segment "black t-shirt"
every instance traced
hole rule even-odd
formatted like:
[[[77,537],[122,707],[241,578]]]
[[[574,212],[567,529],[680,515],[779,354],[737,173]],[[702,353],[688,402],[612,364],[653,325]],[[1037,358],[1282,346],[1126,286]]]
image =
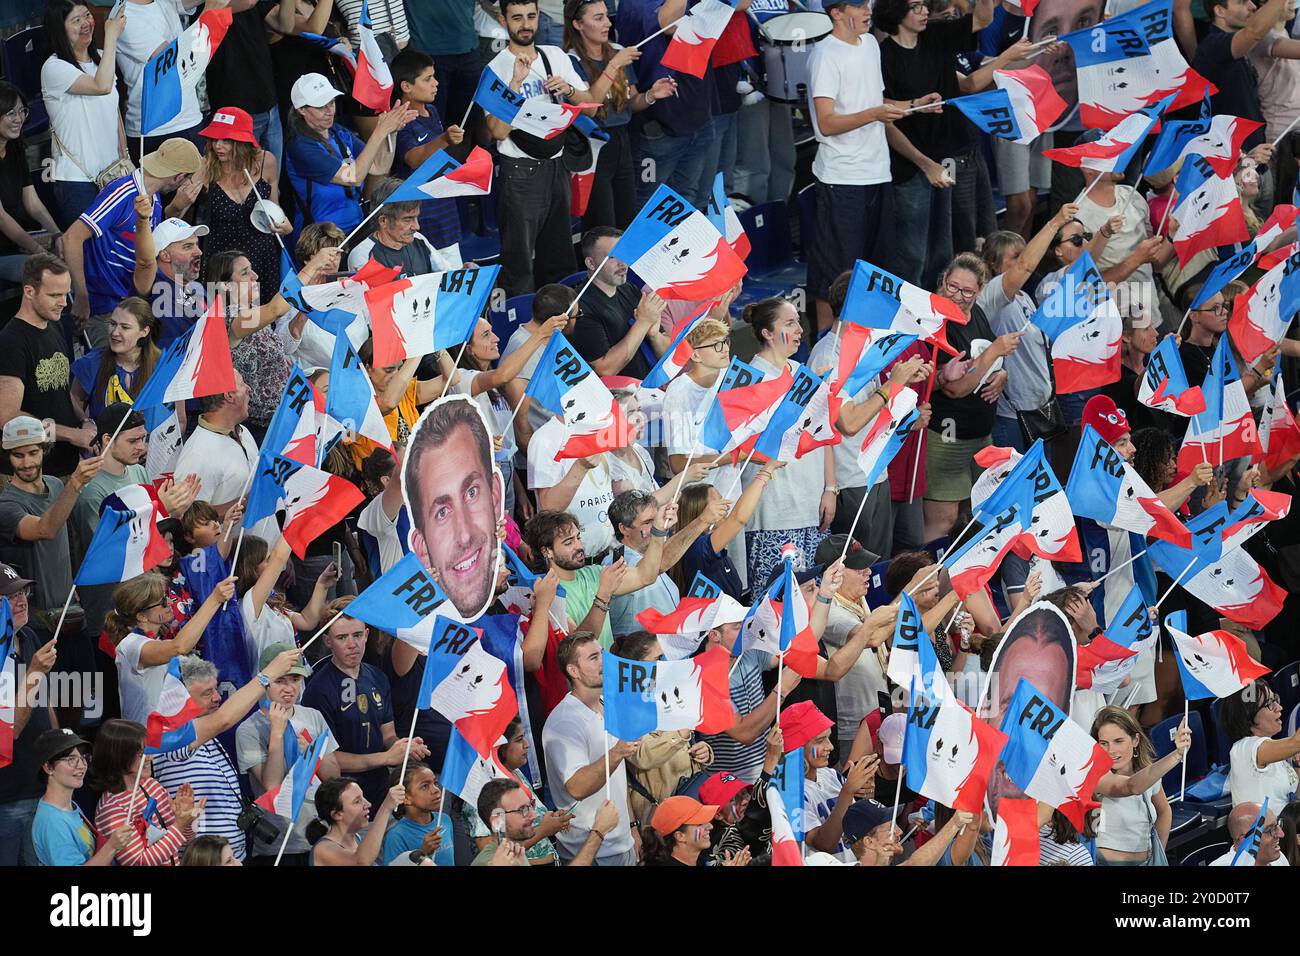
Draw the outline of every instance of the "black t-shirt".
[[[206,70],[208,99],[214,109],[234,105],[254,114],[267,111],[277,106],[276,89],[264,17],[278,5],[262,0],[252,8],[233,15],[231,25]]]
[[[44,793],[44,787],[38,780],[40,763],[33,749],[36,740],[46,731],[52,729],[48,707],[40,706],[31,709],[28,721],[23,731],[13,743],[13,763],[0,768],[0,805],[19,800],[38,798]],[[14,649],[19,667],[24,668],[31,663],[37,651],[49,638],[42,639],[31,627],[25,626],[15,633]]]
[[[967,396],[957,399],[949,398],[937,384],[931,395],[932,413],[930,428],[943,434],[946,420],[951,420],[955,426],[951,436],[959,441],[990,436],[996,415],[997,402],[988,402],[981,398],[978,389]],[[970,321],[964,326],[953,323],[947,325],[948,341],[955,350],[970,355],[970,344],[973,339],[981,338],[991,342],[996,338],[982,310],[977,306],[972,308]],[[941,351],[938,355],[938,366],[944,366],[952,357]]]
[[[55,323],[50,323],[42,330],[15,316],[0,332],[0,376],[10,376],[22,381],[24,389],[21,407],[24,412],[38,419],[52,418],[56,424],[75,428],[80,422],[71,400],[71,363],[62,329]],[[56,442],[44,461],[45,474],[66,475],[74,469],[79,458],[76,448],[64,442]]]
[[[582,296],[571,342],[580,355],[590,363],[604,356],[625,337],[634,321],[634,313],[642,294],[630,283],[625,282],[609,297],[593,284]],[[648,374],[655,360],[649,345],[644,339],[630,360],[621,370],[612,373],[642,379]]]
[[[26,230],[34,229],[38,225],[27,213],[22,203],[23,190],[32,183],[21,139],[8,142],[5,154],[0,160],[0,207]],[[6,236],[0,233],[0,255],[20,254],[20,248]]]
[[[956,65],[956,54],[975,47],[971,16],[966,16],[953,21],[941,22],[931,21],[912,49],[903,48],[892,36],[881,42],[881,68],[886,99],[908,101],[938,91],[945,101],[960,96]],[[961,114],[955,107],[947,106],[941,114],[914,113],[897,121],[895,125],[923,155],[937,162],[964,151],[966,140]],[[891,150],[891,166],[894,183],[906,181],[919,171],[915,165]]]
[[[1193,64],[1194,69],[1218,88],[1218,93],[1211,98],[1212,113],[1233,115],[1262,122],[1264,120],[1258,90],[1258,77],[1248,57],[1234,58],[1231,51],[1232,33],[1212,26],[1197,47]],[[1245,139],[1243,149],[1248,150],[1264,141],[1262,128]]]
[[[398,278],[433,273],[434,269],[428,249],[423,241],[416,239],[400,249],[395,250],[375,240],[371,248],[370,256],[379,264],[389,268],[397,267],[402,270]]]

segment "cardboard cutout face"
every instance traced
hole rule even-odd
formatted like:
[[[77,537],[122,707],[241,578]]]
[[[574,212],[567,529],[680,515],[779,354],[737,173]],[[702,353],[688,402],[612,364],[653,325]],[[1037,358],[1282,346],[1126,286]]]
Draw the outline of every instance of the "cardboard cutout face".
[[[433,572],[452,603],[440,612],[466,622],[480,618],[493,599],[500,554],[496,529],[503,514],[503,478],[494,461],[491,429],[478,404],[465,395],[452,395],[441,398],[426,409],[412,431],[403,469],[403,493],[411,524],[408,543],[423,565]]]

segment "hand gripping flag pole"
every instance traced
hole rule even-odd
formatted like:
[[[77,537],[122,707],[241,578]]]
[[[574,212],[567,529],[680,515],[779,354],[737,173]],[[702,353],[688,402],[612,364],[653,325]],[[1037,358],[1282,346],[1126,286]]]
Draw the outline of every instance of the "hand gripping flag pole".
[[[914,503],[916,483],[919,467],[919,463],[925,452],[926,438],[925,434],[928,429],[921,429],[918,437],[916,455],[913,468],[908,498],[908,504]],[[924,401],[928,403],[931,399],[937,372],[937,355],[938,347],[937,343],[932,342],[932,348],[930,362],[932,367],[924,398]]]
[[[685,484],[688,470],[699,447],[698,435],[693,442],[690,452],[677,483],[677,487],[674,492],[670,504],[676,504]]]

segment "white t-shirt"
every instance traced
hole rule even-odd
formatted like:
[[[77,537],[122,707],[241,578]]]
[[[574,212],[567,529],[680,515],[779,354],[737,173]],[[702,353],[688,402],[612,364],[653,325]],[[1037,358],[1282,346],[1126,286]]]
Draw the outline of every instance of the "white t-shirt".
[[[149,59],[161,47],[176,39],[184,29],[181,18],[197,8],[198,0],[188,4],[183,0],[153,0],[145,4],[125,2],[126,25],[117,43],[117,64],[126,82],[128,93],[125,127],[128,137],[139,137],[141,133],[141,104],[143,70]],[[188,129],[200,123],[202,119],[196,88],[182,83],[182,104],[180,113],[171,121],[146,133],[150,136],[158,136]]]
[[[819,507],[821,495],[825,486],[824,457],[828,452],[825,448],[818,448],[788,463],[776,473],[761,497],[746,530],[757,531],[797,529],[816,527],[820,522]],[[755,356],[750,364],[763,374],[765,382],[775,378],[781,373],[760,356]],[[761,467],[752,463],[746,469],[740,488],[747,487]],[[799,364],[787,359],[792,375],[797,369]]]
[[[539,52],[528,75],[518,91],[525,99],[545,95],[544,82],[547,77],[546,65],[549,64],[551,75],[558,76],[581,92],[589,89],[585,79],[576,72],[570,59],[559,47],[542,45],[535,48]],[[513,79],[516,58],[507,45],[488,63],[488,69],[492,70],[507,86]],[[517,159],[531,158],[514,144],[511,137],[497,143],[500,155]],[[555,146],[555,152],[550,158],[558,157],[562,152],[564,135],[559,135],[550,140]],[[541,58],[544,53],[546,61]]]
[[[705,387],[698,384],[684,372],[673,379],[667,386],[662,406],[663,440],[667,453],[675,455],[690,455],[717,388],[722,378],[720,373],[712,386]]]
[[[240,608],[250,644],[249,650],[252,660],[259,660],[262,652],[267,647],[277,643],[295,646],[295,629],[287,616],[270,605],[269,601],[264,603],[260,616],[254,614],[253,595],[251,588],[240,601]]]
[[[585,799],[577,800],[567,792],[564,784],[574,773],[600,759],[617,741],[605,731],[603,717],[570,693],[564,697],[547,718],[542,736],[548,786],[556,806],[564,810],[573,805],[574,817],[569,827],[552,838],[564,849],[567,856],[574,856],[582,847],[594,821],[596,812],[605,800],[606,788],[602,786]],[[619,816],[619,823],[606,837],[597,853],[599,858],[624,854],[632,848],[627,799],[628,787],[625,761],[611,773],[610,792]]]
[[[635,490],[653,494],[661,487],[654,477],[654,464],[648,451],[641,444],[633,443],[629,446],[636,457],[635,464],[627,462],[616,454],[610,454],[607,459],[611,467],[611,481],[625,484],[624,490]]]
[[[814,45],[809,62],[810,79],[808,93],[811,100],[820,97],[834,100],[834,113],[847,115],[883,105],[884,93],[879,43],[870,33],[861,36],[855,47],[829,34]],[[838,135],[825,135],[819,130],[814,107],[811,117],[816,138],[819,144],[812,168],[813,175],[823,183],[838,185],[864,185],[886,183],[891,181],[889,152],[883,123],[872,122]]]
[[[371,535],[376,541],[379,549],[380,571],[385,573],[402,558],[405,552],[398,530],[398,519],[402,515],[399,508],[398,517],[390,520],[384,510],[381,496],[376,496],[367,504],[358,517],[357,528]]]
[[[307,373],[323,368],[328,369],[331,364],[336,336],[309,319],[304,323],[300,337],[294,339],[288,327],[299,314],[296,309],[291,309],[277,320],[277,334],[298,367]],[[354,350],[360,349],[370,334],[367,318],[358,315],[346,328],[345,332]]]
[[[503,434],[505,438],[502,451],[494,456],[499,466],[501,462],[510,463],[517,452],[517,447],[511,414],[513,409],[501,390],[487,389],[472,398],[482,411],[487,422],[491,424],[492,435]],[[475,370],[461,369],[459,380],[453,391],[460,394],[470,395],[473,378],[483,373]],[[492,396],[494,390],[498,395],[494,404]]]
[[[269,748],[270,722],[266,712],[259,708],[239,726],[236,733],[236,751],[239,770],[243,774],[265,762]],[[290,837],[285,848],[286,853],[305,853],[310,847],[305,836],[306,827],[315,817],[314,796],[321,778],[314,776],[306,789],[305,800],[294,826],[294,835]],[[314,742],[329,727],[320,711],[297,703],[288,721],[296,736],[306,731]],[[265,843],[249,844],[249,856],[275,855],[288,827],[288,819],[269,812],[265,818],[278,830],[278,836],[269,849]],[[338,743],[332,733],[321,747],[321,756],[326,757],[338,750]],[[255,796],[260,796],[265,790],[254,775],[249,772],[249,784]]]
[[[530,429],[535,433],[552,418],[557,414],[559,410],[546,409],[535,397],[529,396],[529,403],[527,417]],[[519,326],[511,335],[501,353],[501,361],[524,345],[533,334],[529,329]],[[534,373],[543,350],[539,348],[527,361],[516,379],[527,383]]]
[[[1148,204],[1140,192],[1128,199],[1133,188],[1117,184],[1114,188],[1114,205],[1105,207],[1098,205],[1091,193],[1079,202],[1078,219],[1089,232],[1095,233],[1113,216],[1118,215],[1128,202],[1123,228],[1108,242],[1103,253],[1095,259],[1098,269],[1105,270],[1117,265],[1133,252],[1140,243],[1153,235]],[[1144,284],[1140,287],[1149,314],[1158,314],[1158,309],[1152,267],[1151,263],[1142,263],[1129,278],[1128,282]]]
[[[804,808],[804,831],[808,833],[824,824],[831,814],[837,802],[845,779],[832,767],[823,767],[816,770],[813,781],[805,779]],[[852,864],[857,862],[850,847],[842,839],[831,854],[842,862]]]
[[[68,92],[78,79],[84,76],[94,76],[98,68],[92,61],[75,66],[56,56],[50,56],[41,68],[41,88],[53,131],[68,153],[52,145],[54,179],[67,182],[89,182],[118,157],[116,128],[118,123],[119,98],[116,86],[105,95],[81,95]],[[84,167],[85,172],[78,168],[77,163]]]
[[[178,482],[190,474],[199,475],[200,487],[197,498],[218,507],[232,502],[245,492],[251,469],[256,466],[259,452],[256,442],[246,427],[239,428],[239,444],[243,454],[236,449],[233,437],[204,428],[201,423],[184,443],[174,469],[174,478]],[[268,516],[248,531],[272,543],[277,540],[280,532],[274,516]]]
[[[1286,805],[1297,788],[1297,772],[1289,760],[1276,761],[1261,769],[1257,766],[1257,752],[1267,738],[1252,735],[1237,741],[1230,749],[1229,789],[1234,806],[1248,802],[1262,804],[1265,798],[1269,799],[1271,805],[1279,808]]]
[[[566,510],[578,520],[581,531],[581,540],[589,558],[612,546],[615,540],[607,510],[614,497],[612,486],[612,472],[607,455],[601,455],[596,467],[588,470]],[[529,443],[527,456],[528,488],[534,490],[554,487],[561,482],[575,463],[573,459],[553,460],[563,443],[565,432],[563,421],[554,417],[534,433]]]
[[[140,660],[141,651],[146,644],[157,639],[137,631],[130,631],[116,647],[115,662],[118,679],[122,718],[145,725],[149,713],[156,709],[162,691],[167,668],[163,665],[143,666]]]
[[[1229,849],[1226,853],[1212,861],[1208,866],[1230,866],[1233,858],[1236,853],[1236,847]],[[1279,857],[1267,865],[1274,866],[1289,866],[1285,856],[1279,855]]]

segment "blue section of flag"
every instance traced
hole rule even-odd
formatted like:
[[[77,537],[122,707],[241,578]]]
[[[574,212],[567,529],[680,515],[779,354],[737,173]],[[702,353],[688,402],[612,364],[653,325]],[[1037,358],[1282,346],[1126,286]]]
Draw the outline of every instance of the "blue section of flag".
[[[133,408],[142,411],[147,408],[164,404],[166,391],[181,368],[198,325],[192,325],[164,348],[149,378],[141,388],[140,392],[133,402]]]
[[[795,842],[803,842],[805,838],[804,823],[804,813],[806,774],[804,756],[804,747],[797,747],[785,754],[778,763],[771,776],[770,782],[780,794],[793,835]]]
[[[1209,369],[1201,387],[1206,406],[1204,411],[1192,416],[1187,434],[1189,438],[1217,431],[1222,426],[1226,387],[1240,379],[1232,352],[1228,335],[1221,335],[1211,360]]]
[[[340,335],[356,317],[353,313],[340,309],[330,309],[323,312],[312,308],[306,301],[302,294],[303,287],[292,259],[286,249],[282,249],[281,260],[282,281],[279,291],[282,298],[300,312],[306,315],[308,320],[330,334]]]
[[[347,336],[341,334],[336,337],[330,365],[329,389],[326,395],[326,414],[353,431],[359,432],[368,415],[374,396],[373,386],[365,371],[360,358]]]
[[[1022,134],[1008,93],[1000,88],[985,92],[954,98],[947,101],[948,105],[955,106],[977,127],[984,132],[1000,137],[1014,140],[1020,138]]]
[[[291,370],[281,397],[260,446],[263,452],[279,453],[284,451],[292,440],[302,415],[305,406],[312,403],[312,385],[300,368],[295,365]]]
[[[653,696],[654,663],[623,659],[607,651],[602,651],[602,669],[604,720],[606,732],[621,740],[634,741],[655,730],[658,724],[658,712]]]
[[[460,167],[461,163],[442,150],[438,150],[428,158],[404,180],[402,184],[385,199],[385,203],[413,201],[419,202],[431,198],[420,190],[425,183],[444,176]]]
[[[473,100],[488,113],[508,125],[512,125],[525,99],[522,95],[512,90],[489,68],[484,67]]]
[[[146,62],[140,77],[141,91],[141,112],[140,127],[142,136],[147,136],[160,127],[170,122],[180,115],[183,107],[183,91],[179,68],[179,51],[180,37],[178,37]]]
[[[484,310],[501,268],[498,264],[470,269],[462,269],[444,273],[440,282],[436,303],[433,347],[435,351],[455,348],[468,340]]]
[[[764,376],[758,369],[733,356],[724,374],[714,399],[707,412],[701,427],[698,440],[701,446],[716,451],[720,451],[728,446],[732,436],[732,431],[726,420],[722,405],[722,395],[730,390],[763,381]]]
[[[1109,298],[1108,289],[1090,253],[1084,250],[1077,261],[1064,272],[1059,283],[1048,292],[1030,321],[1053,340],[1072,327],[1086,320],[1100,303]]]
[[[447,600],[446,594],[429,574],[415,554],[411,552],[406,554],[385,573],[348,604],[348,616],[391,633],[399,629],[408,629],[417,626],[430,608]]]
[[[137,511],[129,509],[123,510],[111,507],[104,507],[74,582],[78,586],[117,584],[142,572],[134,571],[128,574],[126,563],[128,548],[132,533],[131,522],[137,519]],[[153,515],[149,514],[145,520],[154,521]]]
[[[256,473],[249,487],[246,507],[242,526],[247,529],[275,514],[285,493],[285,482],[302,468],[302,464],[280,456],[263,454],[258,456]]]
[[[755,455],[761,455],[771,460],[776,460],[781,457],[783,438],[789,430],[799,427],[800,419],[824,378],[816,375],[804,365],[800,365],[794,375],[792,386],[778,404],[756,442],[754,450]]]
[[[1123,461],[1091,426],[1085,424],[1079,448],[1068,478],[1065,490],[1075,515],[1090,518],[1102,524],[1109,524],[1113,521],[1123,483]]]
[[[863,351],[854,369],[841,385],[841,392],[850,396],[854,395],[880,374],[886,367],[900,356],[918,340],[919,336],[908,333],[889,333],[874,340]]]
[[[1238,861],[1240,861],[1244,854],[1253,858],[1257,856],[1259,847],[1268,810],[1269,797],[1266,796],[1261,806],[1260,812],[1244,837],[1240,840],[1229,866],[1249,865]]]
[[[1208,133],[1211,127],[1211,120],[1207,115],[1195,120],[1175,120],[1164,123],[1154,143],[1143,171],[1145,175],[1150,175],[1170,168],[1177,162],[1187,144],[1198,137]]]
[[[670,233],[680,221],[679,217],[693,211],[694,207],[679,194],[666,185],[660,185],[640,210],[611,250],[610,255],[626,263],[634,263]]]
[[[1160,1],[1154,3],[1145,5],[1122,15],[1110,17],[1102,22],[1077,31],[1060,35],[1057,39],[1068,44],[1073,51],[1077,69],[1151,55],[1151,45],[1140,16],[1151,7],[1160,6]],[[1165,6],[1172,5],[1166,1]]]
[[[1175,647],[1174,657],[1177,664],[1184,695],[1188,700],[1200,700],[1210,698],[1217,698],[1217,694],[1208,688],[1187,669],[1181,648]],[[1179,610],[1166,616],[1166,625],[1183,633],[1187,634],[1187,615],[1185,610]]]
[[[476,763],[480,758],[474,748],[456,727],[452,724],[439,782],[442,788],[459,796],[464,793],[468,779]]]
[[[452,650],[453,646],[459,647],[461,638],[453,637],[453,633],[472,630],[469,626],[458,621],[437,615],[431,635],[421,682],[416,699],[416,708],[429,709],[433,706],[432,696],[437,687],[447,678],[462,659],[463,652],[457,653]]]
[[[1046,754],[1052,738],[1068,718],[1067,714],[1058,707],[1025,678],[1021,677],[1003,714],[1000,729],[1008,738],[1000,755],[1008,776],[1022,791],[1029,785]]]
[[[1190,386],[1175,336],[1165,336],[1148,357],[1145,375],[1148,383],[1154,391],[1158,390],[1162,381],[1166,382],[1165,391],[1177,403]]]
[[[697,571],[683,597],[695,597],[714,598],[719,597],[722,593],[721,587],[701,572]]]
[[[918,686],[914,675],[910,687],[909,702],[902,751],[902,765],[905,769],[908,789],[923,794],[929,764],[927,756],[935,720],[942,702],[926,694],[925,689]]]

